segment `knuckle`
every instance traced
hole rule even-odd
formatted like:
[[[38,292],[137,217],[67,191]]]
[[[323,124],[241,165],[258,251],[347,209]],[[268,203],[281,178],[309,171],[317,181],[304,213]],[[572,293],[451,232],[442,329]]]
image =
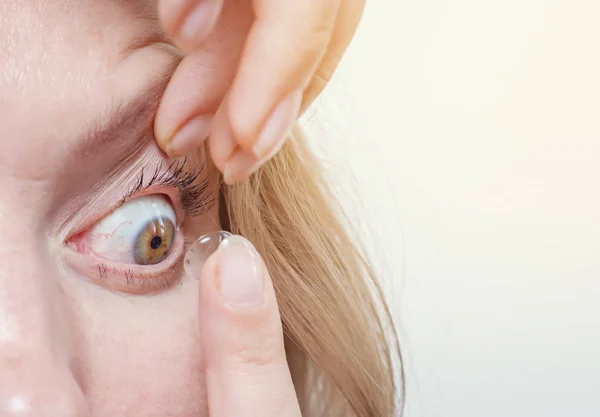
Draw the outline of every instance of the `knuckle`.
[[[322,64],[315,73],[312,78],[309,84],[304,93],[304,98],[308,105],[322,92],[332,79],[334,74],[336,70],[336,65],[324,65]]]
[[[284,48],[289,51],[295,62],[303,62],[311,66],[316,64],[322,58],[330,39],[330,34],[324,31],[312,31],[302,35],[297,36],[288,40],[288,45]]]
[[[334,64],[333,62],[324,63],[320,66],[316,72],[314,77],[316,82],[323,87],[330,82],[337,68],[337,60]]]
[[[290,49],[296,56],[311,56],[320,55],[328,44],[332,34],[323,27],[320,28],[313,28],[305,30],[303,32],[288,38]]]
[[[333,34],[335,27],[337,5],[334,9],[328,2],[319,2],[311,4],[307,1],[305,7],[312,9],[301,11],[297,14],[310,17],[290,20],[290,25],[281,25],[280,29],[284,31],[282,39],[287,38],[296,53],[313,55],[322,52],[329,43]]]
[[[309,24],[305,30],[305,40],[308,45],[314,47],[322,47],[323,44],[328,44],[332,36],[334,29],[335,22],[335,18],[331,19],[327,17],[328,18],[320,18],[316,19],[309,23]]]

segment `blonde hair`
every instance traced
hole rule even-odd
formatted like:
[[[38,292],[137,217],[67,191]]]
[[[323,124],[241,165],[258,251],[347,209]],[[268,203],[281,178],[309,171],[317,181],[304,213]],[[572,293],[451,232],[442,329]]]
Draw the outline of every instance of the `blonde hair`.
[[[386,417],[399,414],[403,389],[400,350],[390,315],[380,288],[369,265],[352,242],[340,221],[341,211],[320,175],[321,169],[306,144],[300,130],[296,128],[291,139],[275,157],[248,180],[234,186],[221,187],[222,207],[226,208],[221,222],[228,222],[232,232],[243,235],[253,242],[264,258],[272,277],[277,295],[285,335],[288,360],[303,415],[311,417],[326,416]]]

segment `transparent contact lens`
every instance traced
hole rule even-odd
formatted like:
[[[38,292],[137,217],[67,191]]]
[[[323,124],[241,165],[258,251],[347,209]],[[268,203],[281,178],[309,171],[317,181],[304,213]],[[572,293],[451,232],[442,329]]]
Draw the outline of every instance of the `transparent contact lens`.
[[[234,235],[226,231],[216,231],[204,235],[196,239],[186,254],[184,260],[184,268],[187,275],[193,277],[199,276],[201,270],[207,259],[224,243]]]

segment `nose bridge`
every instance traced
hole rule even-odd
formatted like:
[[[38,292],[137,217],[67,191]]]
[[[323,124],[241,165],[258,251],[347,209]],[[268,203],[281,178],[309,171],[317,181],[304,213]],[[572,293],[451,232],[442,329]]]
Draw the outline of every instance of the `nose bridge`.
[[[49,334],[49,327],[55,318],[54,303],[57,292],[55,276],[52,266],[48,261],[48,256],[44,249],[45,243],[31,226],[32,222],[15,212],[7,213],[5,208],[0,215],[0,351],[4,344],[16,343],[25,345],[38,346],[43,345]]]
[[[73,347],[67,297],[62,290],[58,268],[52,259],[46,237],[34,226],[37,222],[23,210],[10,210],[1,202],[5,197],[0,194],[0,417],[18,416],[79,417],[86,416],[84,397],[69,367]]]

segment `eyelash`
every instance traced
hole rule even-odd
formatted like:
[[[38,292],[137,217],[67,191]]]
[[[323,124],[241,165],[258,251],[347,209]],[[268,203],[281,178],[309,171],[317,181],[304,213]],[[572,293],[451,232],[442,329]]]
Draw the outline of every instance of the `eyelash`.
[[[203,173],[205,168],[204,164],[196,168],[185,170],[187,159],[172,162],[165,167],[165,163],[160,163],[153,169],[148,170],[143,168],[117,207],[135,198],[141,193],[155,187],[162,187],[173,188],[177,190],[182,211],[185,216],[196,217],[206,213],[216,201],[216,197],[211,197],[208,177],[198,180]],[[111,287],[115,286],[128,293],[132,285],[137,287],[137,291],[151,291],[169,287],[178,282],[181,283],[181,275],[176,265],[180,262],[169,256],[166,261],[170,259],[171,266],[162,274],[162,278],[152,277],[152,273],[144,273],[140,271],[136,271],[137,267],[133,266],[129,268],[124,266],[110,265],[108,261],[101,261],[96,263],[98,278],[102,281],[112,281]],[[184,236],[179,236],[180,243],[174,240],[174,244],[182,245],[184,250],[189,244]],[[149,171],[153,175],[147,175]]]
[[[147,288],[151,290],[165,289],[171,287],[177,283],[181,284],[181,273],[175,268],[170,269],[168,273],[169,278],[166,271],[162,279],[160,279],[149,277],[142,273],[136,273],[129,269],[120,270],[114,267],[110,268],[104,263],[101,263],[97,266],[99,278],[103,280],[107,279],[109,270],[113,275],[118,275],[125,278],[124,283],[122,279],[120,285],[137,285],[142,289]]]
[[[96,274],[97,280],[101,285],[111,289],[139,295],[151,293],[167,289],[176,285],[182,285],[183,270],[181,267],[180,262],[189,243],[180,237],[181,240],[176,240],[173,244],[179,246],[178,251],[182,249],[182,254],[176,259],[170,256],[164,262],[169,262],[170,266],[162,271],[159,277],[149,273],[138,270],[141,267],[135,265],[127,266],[121,266],[111,265],[106,261],[97,261],[92,265],[88,264],[80,270],[83,275]]]
[[[154,186],[159,186],[172,187],[177,189],[179,194],[181,207],[187,216],[196,217],[205,214],[216,200],[216,198],[210,198],[209,182],[207,178],[202,179],[199,183],[195,183],[203,172],[205,168],[204,164],[189,171],[184,171],[187,160],[185,157],[182,161],[173,161],[165,170],[162,164],[156,166],[151,177],[149,182],[145,185],[145,179],[147,178],[146,171],[142,168],[140,175],[137,177],[129,191],[121,201],[121,205],[132,198],[133,196]]]

